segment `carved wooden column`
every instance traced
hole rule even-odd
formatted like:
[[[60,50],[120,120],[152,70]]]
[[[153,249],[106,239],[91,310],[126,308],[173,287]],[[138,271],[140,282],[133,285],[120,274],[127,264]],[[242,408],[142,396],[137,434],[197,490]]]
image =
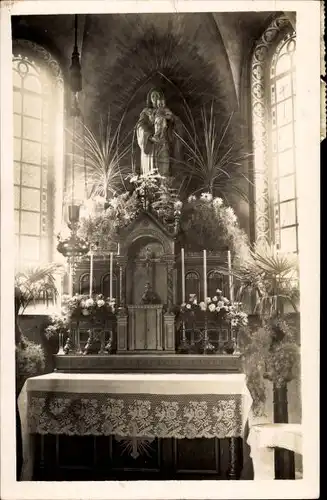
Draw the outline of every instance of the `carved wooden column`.
[[[117,354],[121,353],[125,353],[128,349],[128,334],[127,321],[128,319],[126,311],[124,308],[119,308],[117,316]]]
[[[126,271],[127,259],[123,258],[124,259],[120,258],[119,259],[117,263],[119,268],[119,307],[124,308],[126,304]]]
[[[167,300],[168,310],[169,312],[172,308],[174,304],[173,305],[174,295],[174,261],[172,260],[168,260],[167,263]]]

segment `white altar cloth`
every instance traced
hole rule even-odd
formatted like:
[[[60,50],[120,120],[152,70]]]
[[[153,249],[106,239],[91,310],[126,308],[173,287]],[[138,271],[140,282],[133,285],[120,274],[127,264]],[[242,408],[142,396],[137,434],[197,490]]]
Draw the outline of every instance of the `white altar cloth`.
[[[211,438],[242,437],[252,401],[246,386],[245,374],[190,374],[184,375],[168,374],[65,374],[55,373],[27,379],[19,398],[19,408],[22,424],[24,465],[22,480],[31,479],[33,456],[31,434],[107,435],[155,437],[164,438],[193,438],[202,437]]]

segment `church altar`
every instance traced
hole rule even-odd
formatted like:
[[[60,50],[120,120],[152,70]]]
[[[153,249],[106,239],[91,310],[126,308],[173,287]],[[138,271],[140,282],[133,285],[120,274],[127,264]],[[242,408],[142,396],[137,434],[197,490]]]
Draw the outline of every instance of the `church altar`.
[[[19,399],[19,409],[22,422],[24,463],[22,480],[31,480],[34,460],[33,439],[36,435],[51,434],[55,435],[100,436],[112,435],[131,439],[132,451],[136,452],[138,438],[152,440],[156,438],[194,439],[199,438],[230,438],[230,478],[234,478],[237,459],[235,455],[234,440],[243,437],[245,425],[251,405],[251,398],[246,387],[244,374],[185,375],[167,374],[156,375],[140,374],[66,374],[57,372],[28,379],[25,384]]]

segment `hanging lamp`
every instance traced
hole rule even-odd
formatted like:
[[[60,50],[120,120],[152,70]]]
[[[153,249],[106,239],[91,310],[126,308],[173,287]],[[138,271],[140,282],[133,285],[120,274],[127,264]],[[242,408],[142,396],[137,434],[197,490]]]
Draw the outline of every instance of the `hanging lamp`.
[[[70,235],[66,238],[62,238],[59,234],[58,239],[57,251],[67,258],[70,268],[71,278],[75,269],[76,262],[82,257],[88,253],[89,247],[88,242],[79,237],[77,233],[79,225],[81,204],[76,200],[75,189],[75,154],[76,132],[77,119],[81,116],[78,100],[78,95],[82,88],[82,79],[80,59],[77,42],[78,22],[77,15],[75,15],[75,38],[73,51],[71,60],[70,73],[70,87],[72,94],[72,103],[70,109],[70,116],[72,120],[72,147],[71,180],[71,199],[68,205],[68,220],[67,225],[70,231]]]

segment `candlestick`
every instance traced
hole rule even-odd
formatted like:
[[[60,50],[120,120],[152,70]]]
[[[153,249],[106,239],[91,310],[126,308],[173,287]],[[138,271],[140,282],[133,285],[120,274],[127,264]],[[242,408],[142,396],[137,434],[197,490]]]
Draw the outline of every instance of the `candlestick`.
[[[185,303],[186,298],[185,289],[185,252],[183,247],[181,250],[181,257],[182,275],[182,303]]]
[[[113,252],[110,252],[110,299],[113,298]]]
[[[89,294],[91,298],[93,291],[93,252],[91,249],[90,256],[90,279]]]
[[[203,250],[203,265],[204,283],[204,300],[206,303],[207,295],[207,254],[206,250]]]
[[[231,302],[233,303],[234,301],[234,296],[233,281],[232,270],[231,257],[231,253],[229,249],[227,255],[228,260],[228,264],[229,280],[229,297]]]

